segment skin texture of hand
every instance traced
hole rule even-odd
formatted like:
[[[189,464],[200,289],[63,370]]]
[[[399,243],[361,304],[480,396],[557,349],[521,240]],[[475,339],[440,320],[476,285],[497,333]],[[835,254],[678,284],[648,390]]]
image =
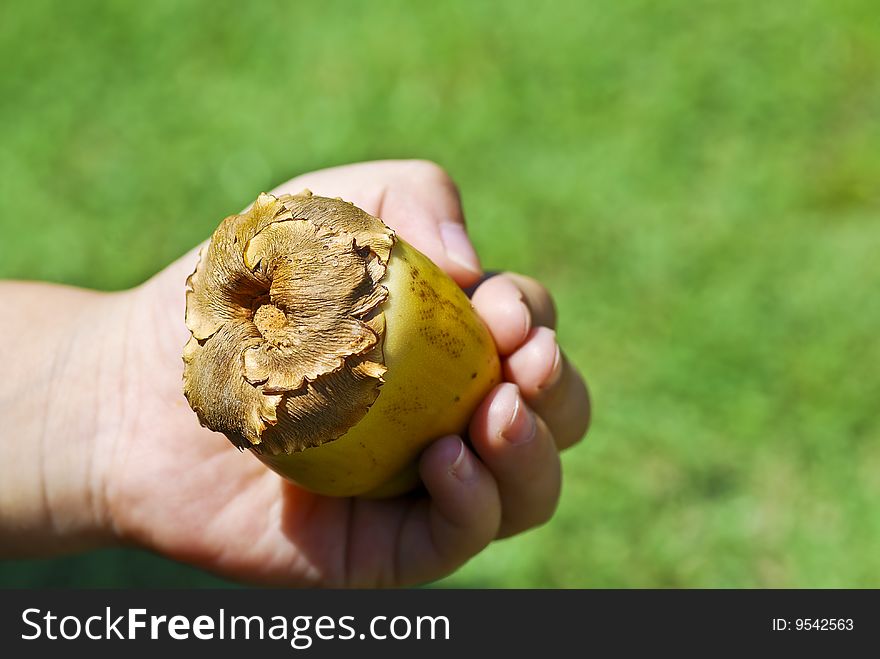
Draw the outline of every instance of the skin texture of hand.
[[[36,370],[35,385],[78,372],[76,366],[98,359],[98,374],[82,384],[94,411],[83,420],[69,410],[52,411],[40,426],[24,408],[19,423],[38,437],[40,463],[0,486],[5,517],[0,538],[20,530],[8,553],[34,554],[34,544],[57,538],[51,553],[115,542],[135,544],[232,578],[253,583],[305,586],[398,586],[425,582],[447,575],[496,538],[512,535],[547,521],[555,510],[561,483],[559,452],[582,438],[590,416],[585,382],[562,354],[554,338],[555,312],[547,291],[530,278],[508,274],[488,278],[476,287],[472,302],[489,327],[503,359],[505,380],[486,397],[469,425],[471,449],[458,436],[439,438],[421,457],[420,470],[427,494],[387,500],[339,499],[313,495],[282,479],[254,458],[235,451],[223,436],[202,428],[181,394],[181,349],[185,341],[183,282],[195,267],[195,249],[141,286],[125,293],[105,295],[52,287],[52,297],[82,296],[69,309],[87,309],[101,349],[71,350],[72,356]],[[480,264],[466,236],[457,189],[441,168],[424,161],[387,161],[346,166],[303,175],[275,191],[296,192],[309,187],[315,194],[341,197],[378,216],[466,287],[481,281]],[[0,289],[28,311],[30,296],[15,285]],[[64,334],[46,323],[46,342]],[[0,460],[12,443],[0,434]],[[28,475],[40,483],[39,492],[29,485]],[[0,328],[0,333],[17,331],[12,323]]]

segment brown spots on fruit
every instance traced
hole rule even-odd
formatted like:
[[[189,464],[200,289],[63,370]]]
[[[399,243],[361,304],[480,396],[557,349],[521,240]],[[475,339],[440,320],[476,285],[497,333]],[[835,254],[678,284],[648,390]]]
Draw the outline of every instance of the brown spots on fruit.
[[[410,271],[409,291],[420,303],[416,305],[418,319],[423,325],[417,330],[429,344],[436,347],[453,359],[459,359],[468,344],[475,342],[486,347],[488,334],[479,324],[479,319],[471,312],[470,303],[461,291],[446,291],[435,288],[438,280],[431,278],[431,282],[418,268],[412,267]],[[450,281],[449,286],[455,286]]]
[[[443,300],[437,292],[422,276],[418,269],[414,268],[411,271],[410,292],[422,302],[426,304],[439,304],[443,302],[449,304],[449,300]]]
[[[427,410],[428,406],[424,400],[417,394],[405,399],[400,399],[389,405],[384,410],[384,416],[387,421],[401,428],[405,428],[407,425],[406,419],[412,419],[414,416]]]
[[[423,336],[428,344],[437,348],[453,359],[460,358],[467,344],[465,340],[449,330],[428,325],[418,327],[418,333]]]

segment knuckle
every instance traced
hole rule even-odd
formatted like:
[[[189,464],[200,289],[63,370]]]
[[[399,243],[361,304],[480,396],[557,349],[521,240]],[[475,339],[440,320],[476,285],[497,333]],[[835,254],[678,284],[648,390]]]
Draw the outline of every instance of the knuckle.
[[[531,522],[530,528],[538,527],[550,521],[555,514],[558,504],[559,497],[556,494],[552,499],[548,500],[536,513]]]
[[[555,514],[558,507],[561,496],[561,471],[554,480],[552,487],[548,488],[542,505],[539,509],[534,526],[539,526],[548,522]]]
[[[504,516],[501,527],[499,537],[507,537],[521,533],[531,529],[539,527],[549,522],[555,514],[558,506],[559,498],[559,494],[557,493],[550,496],[548,496],[546,501],[542,501],[539,505],[535,505],[528,513],[524,514],[522,512]]]
[[[571,435],[560,435],[557,440],[557,446],[560,451],[562,451],[573,448],[583,440],[583,435],[569,434]]]
[[[588,431],[590,423],[590,414],[588,410],[578,421],[572,424],[570,428],[561,432],[557,432],[558,439],[557,442],[560,450],[571,448],[584,440]]]
[[[509,278],[502,275],[494,275],[488,277],[481,282],[474,293],[474,297],[490,296],[495,299],[499,294],[506,297],[511,295],[518,296],[521,292],[514,282]]]
[[[529,276],[511,272],[506,272],[502,274],[519,289],[536,317],[540,320],[539,324],[553,327],[557,315],[555,303],[549,289],[537,280]]]
[[[436,185],[440,185],[444,187],[457,192],[457,187],[450,175],[442,166],[433,161],[421,159],[414,159],[407,162],[410,177],[429,184]]]

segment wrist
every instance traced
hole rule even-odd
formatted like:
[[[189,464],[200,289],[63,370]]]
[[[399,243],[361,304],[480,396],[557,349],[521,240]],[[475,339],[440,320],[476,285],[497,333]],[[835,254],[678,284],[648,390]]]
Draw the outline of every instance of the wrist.
[[[114,543],[114,533],[105,498],[114,443],[111,439],[119,430],[124,415],[118,412],[123,393],[119,389],[118,368],[125,355],[125,319],[130,316],[130,302],[128,293],[104,294],[46,285],[18,284],[6,286],[4,301],[10,301],[17,317],[0,327],[0,334],[30,337],[28,342],[5,341],[3,358],[14,375],[1,387],[0,403],[5,413],[5,429],[0,432],[0,529],[4,556],[43,556],[87,549]]]

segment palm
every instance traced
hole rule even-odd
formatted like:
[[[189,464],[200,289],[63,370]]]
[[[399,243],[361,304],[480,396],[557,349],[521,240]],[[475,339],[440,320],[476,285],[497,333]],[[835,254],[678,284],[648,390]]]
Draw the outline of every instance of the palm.
[[[334,499],[313,495],[285,482],[253,458],[234,451],[225,438],[199,427],[174,383],[180,382],[171,369],[161,368],[148,385],[155,387],[156,403],[169,411],[151,421],[145,414],[143,427],[134,429],[132,440],[119,453],[122,482],[128,483],[123,497],[116,499],[127,508],[125,517],[131,526],[123,531],[175,558],[238,578],[276,583],[283,578],[295,583],[317,582],[336,585],[389,581],[392,575],[379,572],[370,573],[363,556],[349,548],[365,547],[382,552],[385,538],[393,537],[406,512],[407,504]],[[367,531],[369,538],[357,536]]]

